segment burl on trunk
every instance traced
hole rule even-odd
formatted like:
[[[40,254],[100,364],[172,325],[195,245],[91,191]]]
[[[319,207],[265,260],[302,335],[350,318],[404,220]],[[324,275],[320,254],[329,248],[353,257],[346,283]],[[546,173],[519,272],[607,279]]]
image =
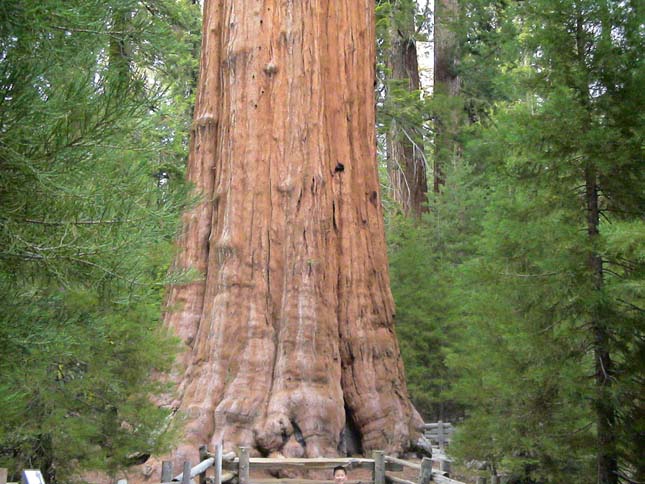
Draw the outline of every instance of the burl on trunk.
[[[349,427],[356,429],[362,449],[384,449],[394,453],[407,448],[421,420],[409,401],[394,326],[375,153],[374,102],[374,0],[212,0],[205,3],[201,68],[187,176],[203,194],[203,203],[185,215],[185,228],[176,267],[195,267],[204,273],[204,281],[170,288],[166,323],[186,342],[182,373],[177,375],[178,395],[172,404],[187,415],[186,435],[174,454],[177,459],[189,456],[196,462],[197,445],[223,442],[227,450],[241,444],[253,448],[256,455],[331,456],[343,453]]]

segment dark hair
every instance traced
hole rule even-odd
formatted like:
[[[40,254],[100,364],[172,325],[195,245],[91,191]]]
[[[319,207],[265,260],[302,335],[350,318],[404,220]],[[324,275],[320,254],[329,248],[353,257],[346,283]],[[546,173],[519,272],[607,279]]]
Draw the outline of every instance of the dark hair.
[[[339,466],[334,467],[332,476],[333,475],[335,476],[337,471],[340,470],[342,470],[343,471],[345,475],[347,475],[347,471],[344,466],[339,465]]]

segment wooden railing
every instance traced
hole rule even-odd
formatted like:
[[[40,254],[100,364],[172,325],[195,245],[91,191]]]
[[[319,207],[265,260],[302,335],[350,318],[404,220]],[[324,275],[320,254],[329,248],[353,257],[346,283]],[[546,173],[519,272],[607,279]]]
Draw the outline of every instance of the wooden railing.
[[[438,422],[424,424],[424,436],[432,443],[436,443],[443,450],[451,441],[454,430],[453,425],[449,422],[438,421]]]
[[[198,478],[199,484],[222,484],[237,478],[239,484],[294,484],[298,483],[315,484],[333,484],[333,480],[293,479],[278,478],[266,479],[251,477],[251,470],[277,471],[287,469],[293,469],[303,471],[315,471],[328,470],[330,474],[333,468],[342,466],[349,470],[362,468],[371,470],[371,480],[348,480],[347,484],[427,484],[432,481],[444,484],[463,484],[448,477],[450,461],[445,456],[432,459],[424,457],[420,464],[385,455],[383,451],[374,451],[371,458],[270,458],[250,457],[248,448],[240,447],[237,455],[232,452],[224,454],[220,443],[213,454],[209,453],[205,446],[200,447],[200,463],[192,468],[189,462],[185,462],[181,473],[173,477],[172,463],[168,461],[162,462],[161,484],[175,484],[179,481],[183,484],[197,484],[193,479]],[[396,476],[393,472],[402,471],[404,467],[418,471],[417,478],[413,481]],[[214,468],[212,477],[207,478],[206,473],[210,468]],[[433,470],[433,460],[437,466]]]
[[[181,473],[174,475],[172,461],[162,461],[161,484],[218,484],[227,483],[237,477],[239,484],[333,484],[333,480],[293,479],[259,479],[250,477],[251,470],[274,470],[293,469],[305,471],[331,470],[335,467],[342,466],[349,470],[362,468],[371,470],[372,480],[348,480],[346,484],[428,484],[432,481],[442,484],[463,484],[448,477],[450,460],[441,454],[431,459],[426,457],[419,463],[412,462],[394,457],[385,455],[383,451],[374,451],[371,458],[260,458],[250,457],[248,448],[241,447],[237,456],[234,452],[224,454],[220,443],[212,455],[204,445],[199,449],[200,463],[193,467],[189,462],[184,462]],[[27,470],[22,473],[22,484],[45,484],[40,472],[36,470]],[[413,481],[394,475],[393,472],[400,472],[405,468],[412,469],[418,472],[417,478]],[[7,482],[7,469],[0,468],[0,484],[16,484]],[[127,479],[120,479],[116,484],[127,484]],[[213,477],[207,477],[207,472],[212,470]],[[487,484],[485,479],[477,484]],[[498,484],[493,478],[490,484]]]

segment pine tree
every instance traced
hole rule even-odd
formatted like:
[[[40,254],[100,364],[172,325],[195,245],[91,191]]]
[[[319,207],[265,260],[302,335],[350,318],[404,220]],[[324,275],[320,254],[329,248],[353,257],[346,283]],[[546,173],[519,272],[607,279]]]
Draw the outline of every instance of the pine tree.
[[[97,468],[112,473],[162,446],[160,435],[168,411],[156,408],[149,400],[149,394],[160,390],[149,379],[151,371],[167,368],[175,344],[159,326],[160,302],[179,212],[186,206],[183,183],[173,181],[171,190],[159,190],[157,172],[182,173],[181,123],[163,124],[170,97],[182,88],[173,57],[187,59],[192,15],[199,13],[182,2],[156,2],[154,6],[132,1],[8,1],[0,6],[0,225],[0,342],[0,466],[9,468],[14,478],[25,467],[40,467],[48,482],[64,482],[86,469]]]
[[[636,443],[642,406],[633,392],[644,371],[634,360],[642,351],[642,256],[634,251],[642,231],[643,173],[639,166],[643,126],[634,106],[642,105],[642,93],[636,86],[643,81],[642,40],[638,35],[638,7],[630,2],[539,2],[510,4],[493,28],[502,42],[487,52],[502,53],[503,67],[488,86],[502,87],[507,102],[500,102],[466,151],[467,158],[485,162],[490,193],[478,257],[468,262],[463,297],[468,331],[451,360],[452,367],[463,374],[454,392],[470,402],[472,419],[464,428],[460,450],[466,456],[486,448],[487,457],[513,467],[527,479],[538,482],[591,481],[610,483],[641,478],[643,465],[635,458],[642,444]],[[467,441],[484,436],[486,444],[474,450]],[[519,43],[504,34],[518,28]]]

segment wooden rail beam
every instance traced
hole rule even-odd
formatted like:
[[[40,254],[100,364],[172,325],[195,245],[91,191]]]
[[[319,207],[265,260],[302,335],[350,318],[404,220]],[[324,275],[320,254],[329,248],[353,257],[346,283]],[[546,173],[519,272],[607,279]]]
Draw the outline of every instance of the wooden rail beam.
[[[421,470],[421,465],[401,459],[390,456],[385,456],[385,462],[388,463],[398,465],[398,466],[412,468],[416,470]]]
[[[214,464],[214,458],[209,458],[204,461],[200,462],[196,467],[191,468],[189,463],[189,467],[187,473],[189,480],[203,473],[210,467]],[[183,481],[184,474],[186,473],[186,463],[184,463],[184,471],[173,478],[172,481]],[[163,466],[162,471],[163,473]]]
[[[388,475],[386,479],[390,482],[396,484],[416,484],[418,483],[394,476],[392,476]]]
[[[440,473],[436,472],[433,472],[432,477],[433,481],[439,484],[464,484],[463,482],[457,481],[445,476]]]
[[[334,484],[335,481],[329,480],[314,480],[298,478],[292,479],[293,478],[277,479],[279,478],[271,479],[259,479],[251,478],[250,484],[304,484],[302,483],[311,484]],[[374,481],[358,480],[347,480],[345,484],[374,484]]]
[[[249,463],[252,468],[258,470],[264,470],[284,467],[317,470],[332,469],[337,466],[343,466],[351,469],[358,468],[363,468],[372,469],[374,463],[374,459],[360,458],[271,458],[249,457]],[[223,469],[230,470],[236,471],[239,465],[239,457],[229,461],[223,461]]]

